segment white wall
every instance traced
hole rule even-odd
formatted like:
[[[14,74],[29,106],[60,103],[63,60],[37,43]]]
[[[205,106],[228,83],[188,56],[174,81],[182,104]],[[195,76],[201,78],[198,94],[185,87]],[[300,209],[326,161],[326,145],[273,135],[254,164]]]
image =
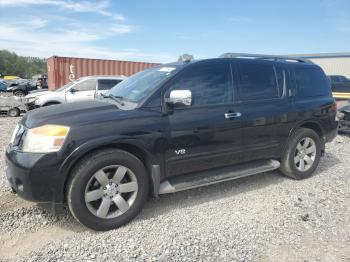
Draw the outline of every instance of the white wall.
[[[316,58],[308,59],[319,65],[324,70],[327,75],[343,75],[349,78],[350,78],[350,57],[345,57],[347,58]]]

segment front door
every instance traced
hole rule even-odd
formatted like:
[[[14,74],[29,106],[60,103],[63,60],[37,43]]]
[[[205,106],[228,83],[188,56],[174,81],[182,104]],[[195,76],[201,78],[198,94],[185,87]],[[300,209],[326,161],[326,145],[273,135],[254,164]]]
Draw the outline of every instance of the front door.
[[[173,113],[168,116],[169,130],[169,147],[165,155],[167,176],[171,176],[230,165],[240,161],[242,148],[241,144],[242,140],[241,125],[241,121],[238,115],[234,118],[235,107],[233,103],[233,78],[231,72],[231,67],[229,63],[225,61],[217,62],[210,61],[205,63],[197,63],[187,68],[172,80],[167,87],[165,93],[165,99],[169,97],[172,90],[189,90],[192,94],[192,103],[190,106],[174,105]]]
[[[74,85],[73,85],[71,89],[65,93],[66,95],[66,99],[67,103],[74,102],[89,100],[93,100],[95,96],[96,90],[96,79],[87,79],[81,81]]]

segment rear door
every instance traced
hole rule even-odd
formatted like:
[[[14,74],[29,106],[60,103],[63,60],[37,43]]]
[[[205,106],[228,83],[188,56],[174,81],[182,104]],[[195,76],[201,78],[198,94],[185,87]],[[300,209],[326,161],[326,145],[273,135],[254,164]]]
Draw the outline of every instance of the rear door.
[[[288,136],[290,121],[292,121],[288,113],[291,112],[292,100],[291,91],[288,86],[288,82],[290,81],[289,72],[284,64],[276,63],[270,61],[242,60],[238,63],[239,80],[237,99],[237,109],[242,115],[241,119],[242,123],[243,141],[243,160],[248,161],[278,157],[284,137]]]
[[[175,107],[173,114],[168,115],[169,131],[169,147],[165,155],[167,175],[170,176],[230,165],[240,162],[242,149],[241,144],[242,140],[241,121],[239,117],[225,117],[226,114],[234,114],[235,110],[235,106],[233,102],[233,79],[229,62],[225,61],[215,62],[211,61],[210,63],[197,63],[189,66],[166,87],[165,98],[168,98],[171,90],[190,90],[192,93],[192,106]]]
[[[89,100],[93,100],[95,96],[96,91],[97,83],[96,79],[87,79],[82,81],[77,83],[77,84],[72,86],[70,90],[66,92],[66,100],[68,103]]]

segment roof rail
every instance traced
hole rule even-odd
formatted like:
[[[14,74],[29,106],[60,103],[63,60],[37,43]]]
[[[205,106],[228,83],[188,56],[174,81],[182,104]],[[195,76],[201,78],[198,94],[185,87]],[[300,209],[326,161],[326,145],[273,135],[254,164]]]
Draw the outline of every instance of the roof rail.
[[[239,53],[225,53],[221,55],[220,58],[249,58],[262,59],[278,61],[294,61],[298,62],[303,63],[313,64],[313,62],[307,59],[298,57],[290,56],[283,56],[269,55],[259,54]]]

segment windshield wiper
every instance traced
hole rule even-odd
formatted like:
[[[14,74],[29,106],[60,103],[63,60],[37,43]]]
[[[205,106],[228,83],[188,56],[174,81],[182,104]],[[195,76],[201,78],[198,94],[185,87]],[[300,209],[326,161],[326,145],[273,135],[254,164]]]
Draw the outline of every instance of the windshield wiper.
[[[109,94],[109,95],[102,94],[100,95],[104,98],[110,98],[112,99],[121,105],[124,106],[123,97],[121,96],[117,96]]]

